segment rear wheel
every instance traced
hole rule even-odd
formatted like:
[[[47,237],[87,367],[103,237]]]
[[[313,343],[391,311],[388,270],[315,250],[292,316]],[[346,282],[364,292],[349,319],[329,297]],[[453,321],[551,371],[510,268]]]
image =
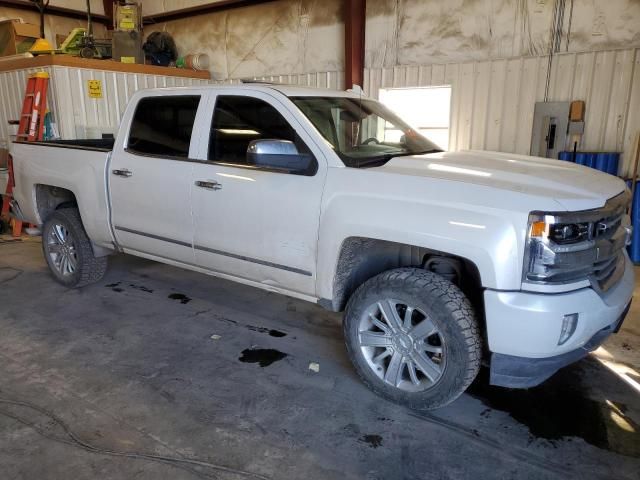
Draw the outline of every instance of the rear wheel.
[[[348,303],[344,324],[344,331],[349,355],[360,377],[375,392],[389,399],[416,409],[434,409],[450,403],[463,393],[478,373],[481,354],[481,338],[473,309],[464,294],[452,283],[436,274],[418,268],[404,268],[385,272],[367,281],[357,290]]]
[[[107,266],[107,257],[95,257],[91,243],[84,229],[78,210],[74,208],[66,208],[55,211],[45,222],[42,233],[42,242],[45,259],[54,278],[60,283],[71,288],[81,287],[98,281],[104,276]]]

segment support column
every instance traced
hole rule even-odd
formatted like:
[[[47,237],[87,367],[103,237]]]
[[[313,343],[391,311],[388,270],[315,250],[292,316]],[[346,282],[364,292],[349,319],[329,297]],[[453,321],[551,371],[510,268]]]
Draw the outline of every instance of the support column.
[[[363,87],[364,75],[365,22],[366,14],[366,0],[345,0],[345,88],[350,89],[354,84]]]

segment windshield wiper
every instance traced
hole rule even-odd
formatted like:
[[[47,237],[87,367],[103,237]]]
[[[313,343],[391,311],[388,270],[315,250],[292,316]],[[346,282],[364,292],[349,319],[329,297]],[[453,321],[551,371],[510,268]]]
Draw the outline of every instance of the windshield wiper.
[[[428,150],[419,152],[403,152],[398,154],[392,155],[396,157],[405,156],[421,155],[435,153],[441,152],[444,150],[436,149],[430,149],[432,150]]]
[[[396,157],[419,155],[442,152],[442,150],[436,149],[429,150],[420,152],[413,152],[403,151],[385,154],[373,158],[363,159],[352,159],[351,161],[357,168],[369,166],[376,164],[384,164]]]

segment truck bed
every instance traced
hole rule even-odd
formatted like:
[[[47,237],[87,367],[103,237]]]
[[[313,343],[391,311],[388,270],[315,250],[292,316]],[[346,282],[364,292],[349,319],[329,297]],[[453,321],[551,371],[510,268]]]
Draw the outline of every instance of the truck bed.
[[[63,189],[71,192],[77,202],[85,230],[96,245],[110,245],[113,240],[110,229],[106,175],[111,148],[115,143],[113,139],[103,140],[63,140],[43,142],[13,142],[10,147],[13,162],[16,185],[14,199],[18,202],[23,218],[31,223],[41,224],[43,219],[39,216],[41,209],[46,206],[49,188]]]

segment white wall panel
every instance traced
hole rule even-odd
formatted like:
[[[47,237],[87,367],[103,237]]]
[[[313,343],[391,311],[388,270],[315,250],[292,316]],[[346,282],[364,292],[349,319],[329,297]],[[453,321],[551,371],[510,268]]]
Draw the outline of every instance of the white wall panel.
[[[139,89],[146,88],[208,84],[207,80],[187,78],[85,69],[60,66],[0,72],[0,144],[8,140],[7,120],[18,119],[21,111],[28,76],[35,71],[47,71],[50,75],[50,82],[48,92],[48,103],[63,139],[82,138],[82,132],[87,128],[103,132],[116,132],[119,125],[119,121],[132,94]],[[101,80],[104,97],[98,99],[89,97],[87,91],[87,80]]]
[[[378,99],[379,88],[431,86],[447,84],[452,85],[452,98],[450,144],[452,150],[473,148],[527,154],[530,148],[532,122],[535,102],[544,100],[548,63],[548,57],[540,56],[461,63],[365,69],[364,89],[368,95]],[[585,135],[581,150],[623,151],[623,159],[620,174],[628,174],[629,161],[635,134],[640,131],[640,48],[582,53],[558,54],[553,58],[549,89],[549,101],[585,100],[586,104]]]
[[[24,70],[0,72],[0,147],[4,148],[9,138],[9,120],[19,120],[23,102],[28,76],[37,71],[48,71],[50,74],[50,68],[25,69]],[[51,106],[53,101],[49,98],[47,103]]]

